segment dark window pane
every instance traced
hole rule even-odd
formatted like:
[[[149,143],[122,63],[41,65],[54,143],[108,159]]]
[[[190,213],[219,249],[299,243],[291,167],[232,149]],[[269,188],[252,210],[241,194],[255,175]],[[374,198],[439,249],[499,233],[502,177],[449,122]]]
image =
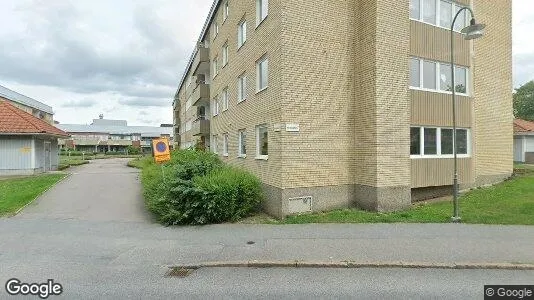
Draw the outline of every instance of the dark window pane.
[[[413,155],[419,155],[421,154],[420,143],[420,128],[411,127],[411,141],[410,154]]]
[[[424,154],[427,155],[436,155],[437,153],[437,142],[436,135],[437,129],[435,128],[424,128]]]
[[[468,150],[467,131],[468,130],[462,129],[457,129],[456,131],[456,135],[457,147],[456,145],[457,154],[466,154],[468,153],[467,148]]]
[[[444,155],[449,154],[453,154],[453,139],[452,134],[453,136],[453,130],[451,129],[441,129],[441,154]]]

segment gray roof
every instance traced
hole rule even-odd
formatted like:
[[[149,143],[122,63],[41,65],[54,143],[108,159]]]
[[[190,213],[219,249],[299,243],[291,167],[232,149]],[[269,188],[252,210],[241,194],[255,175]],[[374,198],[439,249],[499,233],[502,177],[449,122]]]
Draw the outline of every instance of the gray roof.
[[[168,134],[173,136],[173,128],[166,127],[146,126],[116,126],[94,125],[66,124],[56,124],[55,126],[60,129],[66,132],[71,133],[97,133],[118,134],[125,135],[136,134],[140,134],[143,136],[159,136],[162,134]]]
[[[102,119],[93,119],[93,121],[92,125],[114,126],[127,126],[127,121],[125,120],[120,120]]]
[[[5,87],[0,85],[0,97],[2,97],[17,103],[30,107],[37,109],[50,114],[53,114],[53,110],[52,107],[45,104],[36,100],[11,90]]]

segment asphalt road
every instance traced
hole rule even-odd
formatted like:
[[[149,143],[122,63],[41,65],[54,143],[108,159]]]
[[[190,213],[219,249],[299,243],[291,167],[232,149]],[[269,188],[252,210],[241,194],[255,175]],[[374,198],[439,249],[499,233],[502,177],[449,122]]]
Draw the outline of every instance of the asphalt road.
[[[219,260],[310,260],[461,262],[495,262],[534,263],[534,226],[484,226],[457,224],[318,224],[277,226],[232,224],[197,227],[163,227],[153,222],[143,207],[137,170],[128,168],[124,159],[98,161],[70,170],[74,173],[15,217],[0,219],[0,299],[9,298],[2,285],[13,276],[24,282],[43,282],[50,278],[62,284],[65,291],[62,298],[75,299],[248,298],[271,298],[303,299],[312,297],[335,298],[414,299],[418,298],[483,299],[483,284],[534,284],[534,271],[373,269],[199,269],[186,278],[164,278],[169,265],[186,264]]]

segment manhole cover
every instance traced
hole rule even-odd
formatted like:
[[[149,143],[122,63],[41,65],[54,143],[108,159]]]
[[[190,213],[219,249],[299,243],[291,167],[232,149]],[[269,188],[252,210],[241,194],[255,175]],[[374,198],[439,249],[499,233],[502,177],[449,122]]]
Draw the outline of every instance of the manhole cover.
[[[251,245],[256,243],[253,241],[249,241],[248,240],[247,244]]]
[[[191,268],[175,267],[173,267],[169,269],[165,275],[165,277],[176,277],[183,278],[188,276],[195,270]]]

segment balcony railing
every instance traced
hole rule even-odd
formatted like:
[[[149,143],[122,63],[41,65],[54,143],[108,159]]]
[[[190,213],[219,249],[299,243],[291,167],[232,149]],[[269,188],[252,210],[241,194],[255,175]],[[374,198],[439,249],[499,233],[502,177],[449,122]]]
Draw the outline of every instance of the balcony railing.
[[[199,116],[196,120],[194,120],[192,125],[191,134],[194,136],[208,136],[210,133],[210,121],[205,118],[207,117],[203,116]]]
[[[193,75],[207,73],[209,72],[209,49],[204,47],[198,47],[198,50],[195,55],[192,66],[193,74],[192,72]]]
[[[198,84],[192,95],[192,105],[194,106],[205,105],[209,104],[210,94],[210,89],[209,85],[204,83],[199,83],[201,84]]]

